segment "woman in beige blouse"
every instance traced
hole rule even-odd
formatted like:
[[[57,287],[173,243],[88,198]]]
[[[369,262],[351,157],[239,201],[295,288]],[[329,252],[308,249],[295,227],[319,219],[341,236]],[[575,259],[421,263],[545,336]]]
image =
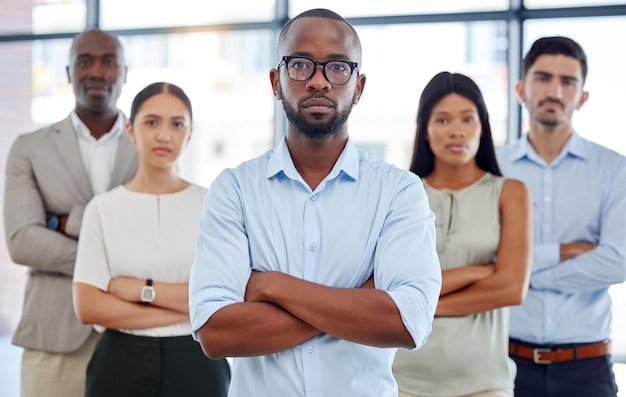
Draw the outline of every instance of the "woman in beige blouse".
[[[392,369],[399,385],[400,396],[474,396],[512,396],[516,366],[508,356],[508,306],[521,304],[527,291],[532,253],[531,198],[525,186],[520,181],[502,178],[496,159],[487,110],[481,92],[475,83],[467,76],[442,72],[433,77],[422,93],[418,109],[416,139],[411,168],[423,180],[431,208],[436,215],[437,249],[442,270],[442,288],[431,334],[423,347],[413,351],[398,350]]]

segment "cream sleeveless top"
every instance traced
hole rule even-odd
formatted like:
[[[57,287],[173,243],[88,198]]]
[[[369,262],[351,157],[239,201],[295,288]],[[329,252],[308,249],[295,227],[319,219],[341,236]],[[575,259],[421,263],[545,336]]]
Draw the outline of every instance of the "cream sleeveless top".
[[[508,330],[509,312],[507,307],[482,313],[458,317],[435,317],[432,331],[425,345],[416,350],[410,351],[399,348],[393,366],[393,372],[401,391],[422,396],[458,396],[493,389],[513,389],[516,370],[514,362],[508,357]],[[472,185],[457,191],[434,189],[423,180],[431,208],[436,215],[437,250],[442,270],[470,265],[494,263],[500,238],[499,198],[505,178],[487,173]]]

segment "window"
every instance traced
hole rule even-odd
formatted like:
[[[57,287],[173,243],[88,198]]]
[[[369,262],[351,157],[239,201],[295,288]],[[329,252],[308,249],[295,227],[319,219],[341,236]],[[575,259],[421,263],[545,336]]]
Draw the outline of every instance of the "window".
[[[623,3],[623,1],[619,0],[595,0],[592,4],[587,0],[524,0],[525,7],[530,8],[550,8],[565,7],[588,6],[592,5],[594,6],[613,5]]]
[[[419,14],[446,13],[455,13],[475,11],[489,11],[506,10],[509,5],[509,0],[483,0],[479,2],[470,2],[462,0],[430,1],[415,1],[397,0],[375,1],[368,2],[364,1],[357,2],[349,0],[319,0],[315,2],[314,8],[327,8],[339,13],[346,18],[368,16],[402,15]],[[306,0],[289,0],[290,16],[295,16],[301,12],[313,7],[310,1]]]
[[[22,1],[13,1],[1,0],[0,5],[2,12],[0,15],[0,34],[27,34],[31,33],[42,34],[72,31],[79,31],[84,29],[86,25],[86,9],[85,0],[44,0]]]
[[[273,21],[275,10],[275,2],[271,0],[245,0],[220,2],[218,7],[208,2],[197,0],[135,0],[131,1],[121,0],[100,0],[102,28],[108,30],[132,28],[186,26],[257,21]]]
[[[478,22],[468,23],[455,23],[390,25],[357,27],[363,48],[363,61],[359,71],[367,76],[366,86],[360,101],[354,108],[349,127],[351,138],[365,150],[375,144],[379,144],[377,151],[383,147],[384,158],[402,168],[408,168],[415,138],[415,122],[419,98],[424,87],[435,74],[441,71],[460,72],[473,78],[481,88],[489,109],[494,139],[502,144],[506,140],[508,91],[506,63],[501,54],[507,44],[502,32],[507,30],[502,22]],[[438,40],[423,40],[424,37],[438,37]]]

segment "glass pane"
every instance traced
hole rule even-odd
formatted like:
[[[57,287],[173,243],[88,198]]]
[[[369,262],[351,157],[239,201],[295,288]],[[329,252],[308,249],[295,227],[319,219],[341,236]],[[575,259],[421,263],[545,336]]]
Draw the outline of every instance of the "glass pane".
[[[268,31],[248,31],[246,32],[181,34],[144,36],[129,36],[123,38],[127,51],[129,72],[126,86],[120,99],[120,108],[128,112],[134,95],[145,86],[155,81],[167,81],[178,85],[185,90],[191,99],[194,110],[193,136],[180,162],[180,170],[184,177],[207,187],[222,169],[235,166],[241,162],[264,152],[272,146],[274,103],[268,71],[273,65],[273,34]]]
[[[463,0],[431,1],[415,1],[397,0],[375,1],[331,0],[317,0],[313,6],[310,0],[289,0],[289,5],[290,15],[294,16],[305,10],[312,8],[327,8],[336,12],[347,18],[351,17],[397,15],[425,14],[436,13],[446,13],[488,11],[497,11],[507,9],[509,5],[509,0],[486,0],[471,2]]]
[[[408,168],[415,138],[415,121],[419,97],[425,85],[439,71],[460,72],[472,77],[482,89],[490,114],[493,134],[497,144],[503,143],[506,138],[508,104],[506,53],[506,25],[499,22],[478,22],[472,23],[419,24],[357,27],[363,45],[363,59],[361,71],[367,76],[365,89],[360,101],[354,108],[350,121],[350,134],[354,142],[372,155],[382,157],[402,168]],[[407,52],[407,38],[437,37],[437,40],[413,40],[410,48]]]
[[[588,6],[596,6],[611,5],[624,4],[623,0],[596,0],[592,1],[586,0],[524,0],[524,4],[526,8],[532,9],[553,8]]]
[[[84,30],[86,18],[85,0],[45,0],[23,1],[9,1],[1,0],[0,27],[0,34],[40,34],[64,32],[75,32]]]
[[[50,124],[60,120],[68,115],[74,106],[73,88],[68,81],[66,69],[69,58],[69,49],[71,45],[71,39],[63,39],[59,40],[39,40],[33,42],[32,47],[32,96],[30,104],[31,112],[31,122],[38,127]]]
[[[525,25],[526,33],[524,39],[526,51],[535,39],[547,35],[563,35],[576,40],[584,49],[588,58],[588,73],[585,88],[589,93],[589,98],[580,110],[575,113],[573,120],[574,129],[584,137],[626,155],[626,135],[620,122],[616,121],[623,112],[623,94],[626,90],[626,80],[620,78],[622,70],[626,70],[626,53],[616,50],[615,46],[607,45],[607,37],[622,37],[626,31],[626,17],[609,17],[605,18],[588,18],[580,19],[527,21]],[[610,292],[614,302],[613,315],[613,330],[612,341],[613,358],[626,362],[626,284],[611,286]],[[527,120],[527,113],[524,109],[524,120]],[[626,375],[626,367],[621,370]],[[527,124],[522,131],[527,131]]]
[[[131,1],[123,0],[101,0],[101,27],[106,30],[133,28],[183,26],[258,21],[273,21],[275,10],[275,0],[244,0],[221,2],[217,5],[200,0],[135,0]]]

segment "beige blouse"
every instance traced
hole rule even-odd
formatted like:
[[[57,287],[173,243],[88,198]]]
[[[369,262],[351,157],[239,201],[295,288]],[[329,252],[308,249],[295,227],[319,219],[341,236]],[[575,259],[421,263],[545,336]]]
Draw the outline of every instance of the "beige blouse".
[[[508,356],[508,307],[477,314],[457,317],[436,317],[433,323],[433,329],[425,345],[415,351],[399,350],[394,361],[393,369],[400,391],[421,396],[458,396],[493,389],[513,389],[516,368],[514,363]],[[437,249],[442,270],[470,265],[494,263],[500,238],[500,223],[499,200],[504,178],[487,173],[483,177],[467,188],[455,191],[434,189],[423,180],[431,208],[436,215]]]

